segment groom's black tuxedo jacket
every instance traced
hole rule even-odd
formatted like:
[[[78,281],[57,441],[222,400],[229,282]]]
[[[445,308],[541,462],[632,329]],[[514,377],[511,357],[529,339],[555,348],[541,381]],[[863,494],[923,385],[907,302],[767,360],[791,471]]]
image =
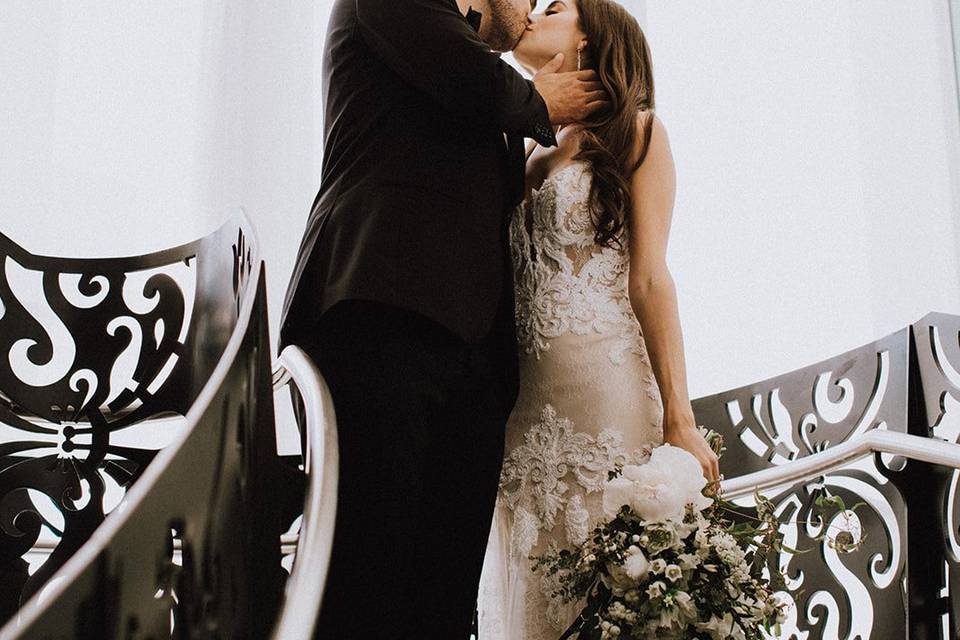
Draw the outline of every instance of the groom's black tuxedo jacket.
[[[499,302],[512,297],[507,229],[509,212],[523,197],[523,135],[549,146],[556,144],[544,102],[533,86],[488,48],[452,0],[335,0],[329,22],[323,61],[324,149],[321,183],[308,220],[285,302],[281,330],[281,346],[307,337],[322,313],[340,299],[372,300],[415,310],[470,340],[483,336],[492,326]]]

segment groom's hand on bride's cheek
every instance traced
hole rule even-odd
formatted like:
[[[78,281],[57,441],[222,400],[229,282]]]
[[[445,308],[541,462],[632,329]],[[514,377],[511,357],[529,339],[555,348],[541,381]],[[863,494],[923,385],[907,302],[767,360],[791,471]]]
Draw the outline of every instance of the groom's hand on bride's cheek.
[[[546,103],[551,124],[560,125],[583,121],[591,114],[610,105],[609,97],[595,70],[587,70],[567,72],[558,72],[563,63],[563,54],[558,54],[532,78],[536,88]]]

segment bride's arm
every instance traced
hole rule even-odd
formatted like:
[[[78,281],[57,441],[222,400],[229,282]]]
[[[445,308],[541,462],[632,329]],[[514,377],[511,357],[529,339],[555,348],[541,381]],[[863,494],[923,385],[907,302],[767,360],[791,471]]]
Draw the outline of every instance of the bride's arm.
[[[664,411],[664,441],[691,451],[701,463],[707,480],[716,480],[719,476],[717,457],[697,430],[687,388],[683,341],[674,282],[666,262],[666,254],[676,189],[676,173],[666,130],[659,118],[654,117],[648,150],[644,161],[631,178],[632,209],[628,218],[630,263],[629,294],[631,305],[641,325],[652,368],[660,390]],[[642,113],[638,118],[637,130],[638,146],[642,145],[644,126],[650,113]]]

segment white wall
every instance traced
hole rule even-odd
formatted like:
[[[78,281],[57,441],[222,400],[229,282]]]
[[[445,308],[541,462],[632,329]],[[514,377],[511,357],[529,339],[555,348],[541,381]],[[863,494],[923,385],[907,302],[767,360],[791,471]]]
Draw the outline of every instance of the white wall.
[[[660,114],[669,131],[678,169],[678,196],[669,256],[679,293],[691,395],[700,396],[800,367],[894,331],[931,310],[960,313],[960,119],[946,0],[769,3],[758,0],[700,3],[671,0],[635,0],[626,3],[646,27],[653,51]],[[0,229],[35,252],[84,255],[136,253],[176,244],[211,231],[236,205],[244,205],[258,224],[267,262],[273,332],[302,228],[319,181],[321,142],[319,66],[329,2],[294,0],[272,3],[228,0],[78,3],[58,0],[4,0],[0,12]],[[297,449],[291,431],[282,432],[281,451]]]
[[[87,255],[138,253],[174,245],[214,230],[237,206],[243,206],[256,221],[268,264],[274,318],[292,263],[302,224],[319,183],[321,135],[318,65],[328,6],[303,0],[267,4],[229,0],[79,3],[56,0],[0,2],[0,142],[0,230],[36,253]]]
[[[669,131],[678,168],[678,195],[669,256],[679,290],[692,396],[706,395],[803,366],[894,331],[932,310],[960,313],[960,139],[956,83],[947,3],[942,0],[772,3],[757,0],[717,3],[648,0],[646,22],[654,59],[659,113]]]
[[[57,1],[6,1],[0,4],[0,75],[5,81],[0,96],[0,219],[4,231],[35,252],[85,255],[136,252],[188,240],[212,227],[224,208],[236,202],[239,184],[239,109],[235,99],[239,74],[233,71],[239,46],[238,15],[227,2],[144,2],[81,3]]]

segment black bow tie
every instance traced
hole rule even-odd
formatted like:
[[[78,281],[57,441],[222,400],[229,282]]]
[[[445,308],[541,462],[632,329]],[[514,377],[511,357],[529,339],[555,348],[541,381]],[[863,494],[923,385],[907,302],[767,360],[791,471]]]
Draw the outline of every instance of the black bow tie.
[[[479,32],[482,14],[474,10],[471,5],[468,9],[468,11],[465,17],[466,20],[475,31]]]

